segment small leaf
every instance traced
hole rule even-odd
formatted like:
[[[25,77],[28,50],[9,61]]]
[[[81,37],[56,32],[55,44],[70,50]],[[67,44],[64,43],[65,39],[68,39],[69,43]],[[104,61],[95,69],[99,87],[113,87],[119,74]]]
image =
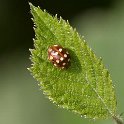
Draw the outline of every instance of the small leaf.
[[[35,34],[36,36],[34,42],[34,46],[35,48],[31,50],[31,57],[32,65],[29,70],[37,81],[39,82],[39,85],[43,91],[45,95],[47,95],[49,99],[60,107],[65,108],[69,110],[89,118],[108,118],[113,116],[116,112],[116,101],[114,88],[112,82],[110,75],[108,71],[104,66],[101,59],[97,57],[89,47],[82,37],[78,34],[76,30],[71,27],[68,22],[64,21],[61,17],[58,20],[57,16],[53,17],[45,11],[43,11],[38,7],[36,7],[30,4],[31,10],[33,17]],[[47,51],[50,46],[55,44],[60,45],[68,50],[71,57],[71,64],[69,68],[64,70],[55,67],[49,62],[48,58]]]

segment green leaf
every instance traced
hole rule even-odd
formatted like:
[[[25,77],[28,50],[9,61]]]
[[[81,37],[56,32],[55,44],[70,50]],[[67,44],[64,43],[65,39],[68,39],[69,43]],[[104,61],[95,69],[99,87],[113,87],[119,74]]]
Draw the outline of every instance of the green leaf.
[[[33,17],[35,34],[34,45],[35,48],[31,50],[31,57],[32,65],[29,70],[37,81],[39,82],[39,86],[52,102],[56,104],[60,107],[65,108],[69,110],[84,116],[85,117],[97,119],[102,118],[108,118],[114,116],[116,112],[116,100],[114,88],[112,82],[110,75],[108,71],[103,64],[101,59],[97,57],[82,37],[78,34],[76,30],[71,27],[68,22],[64,21],[61,17],[58,20],[57,16],[53,17],[45,11],[43,11],[38,7],[36,7],[30,4],[31,10]],[[67,49],[71,57],[71,66],[67,69],[60,69],[53,66],[48,59],[47,51],[50,46],[56,44],[60,45]]]

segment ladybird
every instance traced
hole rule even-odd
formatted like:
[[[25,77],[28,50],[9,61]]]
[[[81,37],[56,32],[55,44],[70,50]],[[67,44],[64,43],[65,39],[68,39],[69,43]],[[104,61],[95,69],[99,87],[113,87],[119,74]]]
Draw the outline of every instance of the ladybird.
[[[48,49],[48,58],[51,63],[53,63],[53,65],[62,69],[67,68],[69,67],[70,63],[70,56],[67,50],[61,46],[59,45],[52,45],[54,46],[50,46]]]

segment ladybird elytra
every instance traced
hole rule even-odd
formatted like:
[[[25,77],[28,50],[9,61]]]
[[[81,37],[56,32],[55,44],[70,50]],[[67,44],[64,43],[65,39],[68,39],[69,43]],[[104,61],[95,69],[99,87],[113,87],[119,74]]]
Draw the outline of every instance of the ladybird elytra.
[[[67,50],[61,46],[59,45],[52,45],[54,46],[50,46],[48,49],[48,58],[51,63],[55,66],[61,68],[61,69],[68,68],[70,64],[70,56]]]

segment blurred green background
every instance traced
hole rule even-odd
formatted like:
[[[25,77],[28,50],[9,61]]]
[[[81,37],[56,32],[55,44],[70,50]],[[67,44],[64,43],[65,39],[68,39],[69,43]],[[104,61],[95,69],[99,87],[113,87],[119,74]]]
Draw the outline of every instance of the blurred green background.
[[[31,19],[30,9],[29,8],[28,1],[24,0],[0,0],[0,124],[70,124],[111,124],[114,122],[111,119],[94,121],[82,118],[80,116],[70,112],[66,110],[60,109],[49,101],[42,93],[39,89],[36,82],[27,70],[31,63],[29,59],[30,54],[28,50],[29,48],[33,48],[33,43],[32,38],[34,37],[33,26]],[[80,34],[84,36],[89,45],[95,52],[97,56],[102,57],[104,62],[106,66],[109,70],[111,74],[116,90],[118,105],[117,109],[118,113],[124,112],[124,97],[123,99],[124,91],[123,93],[124,85],[124,63],[124,4],[123,0],[75,0],[77,1],[69,0],[38,0],[36,1],[31,1],[34,5],[39,6],[43,9],[45,9],[53,15],[57,14],[62,16],[64,19],[68,19],[72,26],[77,28]]]

